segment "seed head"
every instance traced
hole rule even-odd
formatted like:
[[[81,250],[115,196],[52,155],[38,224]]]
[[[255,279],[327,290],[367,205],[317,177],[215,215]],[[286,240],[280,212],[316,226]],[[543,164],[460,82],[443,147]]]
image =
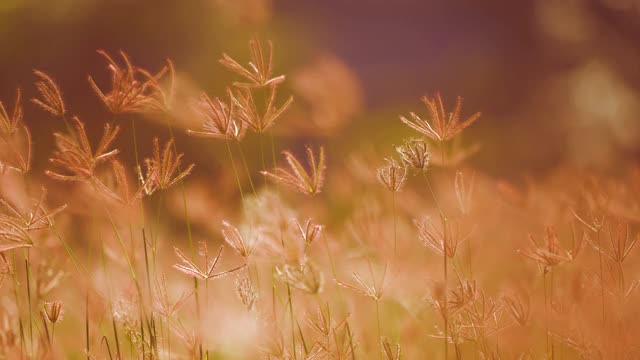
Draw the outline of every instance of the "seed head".
[[[406,166],[419,171],[426,172],[430,164],[431,154],[429,150],[429,147],[426,141],[422,139],[409,139],[401,146],[397,146],[396,150],[400,156],[402,161]]]
[[[528,296],[520,296],[515,294],[505,295],[503,300],[506,305],[509,312],[518,325],[522,327],[526,326],[529,321],[531,309],[530,306],[530,300]]]
[[[309,294],[316,294],[322,291],[323,277],[321,272],[319,272],[317,268],[307,261],[294,264],[286,264],[276,267],[275,272],[276,272],[276,276],[279,280],[292,286]]]
[[[17,88],[16,93],[16,99],[14,105],[13,111],[10,115],[7,111],[1,100],[0,102],[0,129],[4,135],[14,134],[20,127],[24,116],[23,109],[21,103],[21,90]]]
[[[380,342],[381,346],[381,350],[384,356],[385,360],[400,360],[402,357],[400,344],[396,344],[396,350],[395,354],[394,354],[390,340],[386,337],[381,337]]]
[[[377,169],[377,176],[379,181],[392,192],[397,192],[401,189],[405,182],[407,177],[407,170],[406,166],[400,164],[392,159],[386,159],[387,165],[381,167]]]
[[[201,94],[200,98],[194,106],[194,108],[200,115],[205,120],[200,131],[188,130],[189,134],[197,136],[225,139],[231,139],[240,140],[246,132],[246,124],[235,117],[236,113],[235,104],[231,90],[227,89],[229,100],[228,104],[218,97],[212,99],[205,93]]]
[[[426,136],[438,142],[444,142],[449,140],[456,136],[463,130],[473,124],[482,115],[478,112],[472,115],[463,121],[461,120],[462,98],[458,97],[453,111],[448,113],[446,111],[440,94],[439,93],[432,97],[425,96],[421,99],[426,105],[431,119],[428,121],[422,119],[414,113],[409,113],[412,119],[410,120],[402,116],[400,117],[401,121],[413,129]]]
[[[138,67],[134,67],[125,52],[119,51],[124,63],[123,67],[112,59],[112,57],[102,50],[97,52],[104,57],[108,63],[107,67],[111,74],[111,88],[108,92],[100,89],[91,76],[89,76],[89,82],[92,88],[111,113],[116,114],[143,112],[152,109],[156,109],[160,106],[158,102],[160,98],[165,98],[164,93],[158,94],[159,88],[158,84],[160,79],[170,70],[166,67],[154,75]]]
[[[232,95],[232,101],[234,105],[238,119],[247,127],[257,133],[262,133],[274,125],[275,121],[286,111],[293,101],[293,97],[289,97],[281,106],[276,106],[276,96],[277,92],[276,87],[268,87],[268,93],[263,104],[257,105],[252,92],[248,89],[244,88],[236,90]]]
[[[2,142],[0,149],[0,174],[2,174],[7,170],[13,170],[25,174],[30,171],[32,156],[32,143],[31,134],[27,126],[23,124],[23,110],[21,102],[21,90],[17,89],[15,102],[13,111],[10,115],[0,100],[0,138]]]
[[[236,277],[235,285],[237,294],[242,303],[247,309],[249,311],[253,310],[258,300],[258,295],[254,288],[251,280],[248,273],[244,272]]]
[[[161,153],[160,144],[158,138],[154,138],[153,143],[153,157],[145,160],[146,168],[146,179],[141,179],[141,183],[148,183],[145,187],[145,192],[150,195],[159,189],[162,190],[170,188],[191,173],[195,165],[193,164],[187,166],[185,170],[181,172],[181,161],[184,154],[176,152],[173,139],[168,140]]]
[[[221,246],[216,256],[213,260],[209,261],[208,250],[205,242],[201,242],[201,254],[204,258],[204,266],[202,269],[181,252],[177,247],[174,247],[175,253],[182,262],[182,264],[174,264],[173,267],[177,270],[187,275],[204,280],[210,280],[220,278],[244,268],[246,264],[240,266],[235,268],[218,273],[213,273],[221,257],[224,247]]]
[[[116,149],[109,149],[115,140],[120,128],[109,124],[105,124],[103,135],[98,145],[94,151],[91,146],[86,131],[84,123],[76,116],[72,120],[75,130],[70,134],[54,133],[57,148],[50,162],[65,169],[67,174],[50,171],[45,173],[54,179],[66,181],[84,181],[89,180],[95,176],[95,172],[98,166],[114,158],[119,151]]]
[[[284,75],[273,77],[273,45],[271,41],[268,42],[269,47],[267,59],[265,58],[262,47],[258,39],[254,37],[249,43],[251,61],[248,63],[249,67],[245,68],[236,61],[226,54],[224,54],[220,62],[226,68],[245,78],[248,82],[247,83],[235,82],[233,86],[249,88],[255,88],[269,86],[274,87],[286,80]]]
[[[154,312],[167,319],[171,319],[180,309],[184,304],[188,298],[193,294],[191,293],[183,294],[176,302],[172,301],[169,296],[166,285],[166,278],[163,273],[160,278],[160,281],[157,282],[156,289],[156,300],[154,306]]]
[[[437,226],[431,219],[427,218],[422,221],[413,219],[414,224],[418,229],[420,238],[425,246],[431,249],[438,255],[443,256],[446,254],[449,258],[454,258],[460,243],[464,241],[467,236],[462,235],[459,224],[457,221],[449,219],[444,219],[441,226]]]
[[[336,279],[336,283],[340,286],[354,291],[364,296],[372,299],[377,302],[382,298],[383,294],[383,289],[385,285],[386,269],[387,271],[386,265],[385,267],[382,276],[379,282],[377,284],[372,271],[371,270],[371,275],[372,281],[370,284],[363,281],[360,275],[354,272],[352,276],[357,285],[357,286],[342,282]]]
[[[55,324],[63,319],[64,312],[63,303],[59,301],[52,302],[45,302],[43,305],[43,310],[46,316],[46,318],[50,323]]]
[[[605,224],[603,233],[608,242],[597,242],[592,239],[591,236],[585,236],[586,240],[591,244],[594,249],[618,264],[622,264],[638,242],[639,235],[633,236],[629,228],[629,224],[619,219],[612,219]]]
[[[240,232],[237,228],[227,221],[222,221],[222,234],[225,241],[228,245],[238,253],[242,258],[248,259],[250,255],[252,255],[255,250],[255,242],[253,237],[245,238]]]
[[[307,220],[304,226],[299,223],[296,218],[295,222],[301,237],[305,244],[305,249],[314,242],[317,237],[319,237],[323,230],[323,226],[321,225],[313,224],[312,219]]]
[[[528,236],[531,247],[526,250],[517,250],[520,254],[529,258],[535,261],[547,272],[552,268],[563,263],[571,261],[575,256],[561,248],[558,237],[553,227],[549,226],[545,228],[544,239],[542,242],[538,242],[534,236],[530,234]]]
[[[31,101],[39,107],[57,117],[64,117],[66,110],[61,91],[55,82],[50,76],[43,72],[38,70],[34,70],[34,74],[40,79],[36,83],[36,87],[41,97],[40,99],[34,97]]]
[[[306,149],[310,172],[307,171],[291,152],[287,151],[283,152],[285,158],[288,163],[291,170],[289,171],[282,168],[276,168],[272,173],[263,171],[262,174],[276,181],[281,182],[307,195],[314,195],[320,193],[324,182],[325,170],[326,169],[324,148],[320,146],[319,154],[317,159],[310,147],[307,146]]]

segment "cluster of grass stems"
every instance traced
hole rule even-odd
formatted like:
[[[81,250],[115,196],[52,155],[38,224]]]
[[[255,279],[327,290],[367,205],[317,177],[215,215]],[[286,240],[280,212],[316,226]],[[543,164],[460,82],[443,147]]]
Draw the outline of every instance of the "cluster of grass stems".
[[[239,78],[218,97],[205,94],[190,100],[191,115],[203,123],[199,129],[184,129],[176,112],[176,72],[171,60],[156,74],[136,66],[121,52],[121,62],[102,50],[111,81],[107,88],[89,76],[89,87],[104,106],[107,122],[98,143],[90,139],[82,119],[71,113],[59,87],[49,74],[35,70],[37,95],[31,102],[59,124],[45,177],[31,170],[32,138],[24,119],[22,93],[18,90],[13,108],[0,102],[2,192],[0,230],[0,359],[88,358],[191,359],[244,358],[289,359],[542,359],[630,359],[640,356],[636,336],[640,328],[632,319],[638,312],[635,275],[640,264],[632,255],[638,236],[637,172],[617,180],[568,169],[546,180],[529,181],[517,186],[479,174],[466,163],[479,147],[461,141],[462,133],[479,119],[479,113],[464,117],[460,97],[450,109],[439,94],[423,97],[426,113],[399,117],[412,133],[400,146],[346,157],[321,146],[306,146],[303,151],[282,151],[285,166],[278,166],[279,139],[272,129],[292,105],[293,97],[280,99],[286,76],[273,74],[273,44],[250,40],[250,62],[246,67],[224,53],[219,63]],[[223,145],[212,157],[223,170],[208,181],[229,177],[235,188],[224,188],[236,202],[221,208],[201,206],[220,200],[192,197],[194,168],[178,150],[187,135]],[[140,122],[150,117],[164,123],[165,130],[148,147],[140,141]],[[203,227],[202,218],[234,219]],[[55,189],[52,202],[66,204],[50,207],[45,186]],[[338,220],[330,211],[341,206],[348,213]],[[336,160],[334,170],[326,170],[329,155]],[[131,146],[134,156],[123,156],[121,149]]]

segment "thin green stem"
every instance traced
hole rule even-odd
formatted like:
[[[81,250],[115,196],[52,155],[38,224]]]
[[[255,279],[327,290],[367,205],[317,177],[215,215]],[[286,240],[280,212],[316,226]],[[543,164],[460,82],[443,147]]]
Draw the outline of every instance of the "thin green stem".
[[[33,327],[32,304],[31,293],[30,276],[30,272],[29,253],[27,249],[27,254],[25,259],[26,284],[27,296],[28,300],[29,320],[29,332],[30,340],[31,354],[33,355],[34,351],[33,338]]]
[[[193,238],[186,195],[186,189],[184,185],[184,181],[182,179],[179,181],[181,190],[183,203],[184,213],[188,240],[191,253],[191,260],[194,261],[196,256],[195,249],[193,243]],[[200,304],[198,286],[198,279],[194,277],[194,287],[196,307],[198,318],[200,320]],[[172,127],[170,123],[167,123],[171,139],[173,142],[174,153],[175,151],[177,154],[177,147],[175,139],[175,135]],[[181,168],[182,167],[178,166],[178,172],[181,172]]]
[[[377,348],[378,343],[381,339],[382,335],[381,334],[381,325],[380,316],[379,301],[375,300],[376,313],[377,333],[377,340],[373,343],[375,344],[374,349]],[[381,359],[383,358],[381,352],[379,352],[379,355]]]
[[[86,346],[87,360],[90,360],[90,338],[89,333],[90,335],[89,328],[89,292],[87,288],[86,292],[85,305],[85,328],[86,342]]]
[[[225,140],[225,143],[230,162],[232,166],[233,173],[234,173],[238,188],[239,192],[240,192],[242,204],[245,211],[245,216],[247,213],[246,204],[245,200],[244,193],[239,175],[233,156],[230,145],[229,144],[229,140]]]
[[[467,240],[467,249],[468,265],[470,277],[471,280],[473,280],[473,275],[472,256],[472,248],[471,244],[472,236],[469,236]]]
[[[236,142],[239,152],[240,153],[244,168],[247,174],[248,179],[254,196],[258,196],[254,185],[249,167],[248,167],[242,146],[239,140],[236,140]]]
[[[262,169],[263,171],[267,171],[266,163],[265,159],[265,155],[263,143],[263,134],[261,133],[258,134],[259,140],[260,153]],[[265,186],[267,185],[267,181],[265,176],[264,180],[264,184]]]
[[[546,347],[545,352],[548,359],[549,351],[549,326],[548,307],[547,290],[546,277],[547,271],[545,268],[543,271],[543,281],[544,301],[544,305],[545,327],[545,333]]]
[[[431,194],[435,204],[442,218],[446,218],[437,198],[428,178],[426,174],[426,172],[422,172],[424,178],[428,189]]]
[[[51,346],[53,347],[54,338],[55,330],[55,323],[52,323],[51,330]]]
[[[330,265],[332,273],[334,279],[338,279],[335,265],[329,246],[327,238],[325,234],[326,231],[326,227],[322,232],[323,241],[325,246]],[[341,288],[341,287],[338,286],[337,288],[340,301],[343,308],[344,309],[346,309],[346,305]]]
[[[394,241],[394,263],[397,255],[397,219],[396,198],[396,193],[394,190],[392,193],[392,201],[393,221]]]
[[[602,325],[602,329],[604,332],[606,326],[605,311],[605,302],[604,287],[603,268],[602,253],[600,250],[601,248],[600,229],[599,227],[596,234],[596,240],[598,247],[599,270],[600,274],[600,279],[601,301],[601,305]]]
[[[274,169],[277,165],[276,156],[275,146],[275,142],[274,138],[273,133],[270,133],[271,151],[273,166]],[[280,186],[279,182],[276,182],[275,184],[278,194],[279,192]]]
[[[553,268],[550,272],[550,279],[549,294],[549,298],[548,303],[549,301],[549,306],[553,306],[553,297],[554,277],[554,273]],[[550,337],[550,344],[551,358],[552,360],[555,358],[554,343],[553,337]]]
[[[112,322],[114,334],[115,344],[116,342],[116,347],[117,359],[121,359],[120,346],[117,328],[116,320],[114,316],[114,311],[112,306],[111,310],[112,318]]]
[[[448,263],[447,246],[448,234],[446,220],[447,219],[443,218],[443,227],[444,239],[443,248],[444,252],[443,256],[444,278],[444,303],[443,307],[444,313],[443,312],[444,322],[444,343],[445,359],[448,359]]]

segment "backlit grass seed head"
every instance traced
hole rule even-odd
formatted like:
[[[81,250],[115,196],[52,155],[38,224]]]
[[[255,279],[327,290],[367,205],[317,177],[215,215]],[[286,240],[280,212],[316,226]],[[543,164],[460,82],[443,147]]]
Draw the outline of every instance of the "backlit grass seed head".
[[[531,312],[530,300],[528,296],[520,296],[513,294],[504,296],[503,301],[505,305],[511,316],[518,325],[522,327],[526,326],[528,323],[530,318]]]
[[[199,349],[202,342],[202,335],[190,328],[185,327],[181,322],[177,322],[169,322],[168,324],[173,333],[175,334],[182,344],[186,349],[187,356],[184,358],[193,359],[198,359],[202,357],[198,355],[202,353]]]
[[[243,258],[247,259],[254,253],[255,249],[255,244],[254,237],[247,237],[243,236],[237,228],[233,225],[226,221],[222,221],[222,234],[225,241],[228,245],[238,253]]]
[[[217,254],[213,260],[209,261],[208,256],[208,251],[206,245],[203,241],[201,244],[201,256],[204,257],[204,268],[199,267],[179,250],[176,246],[174,249],[175,253],[182,262],[181,264],[174,264],[173,267],[177,270],[189,276],[204,280],[214,280],[225,276],[244,268],[246,264],[241,265],[241,266],[217,273],[213,273],[222,255],[224,247],[221,246]]]
[[[579,245],[570,252],[565,250],[560,246],[560,242],[556,233],[552,227],[548,226],[545,230],[543,241],[539,242],[536,239],[533,235],[529,234],[529,241],[531,245],[529,249],[525,250],[518,250],[518,253],[535,261],[542,267],[545,272],[549,271],[554,267],[563,263],[572,261],[575,257],[580,249]]]
[[[625,273],[625,269],[618,263],[607,258],[603,258],[603,267],[602,276],[595,272],[592,273],[590,279],[590,285],[598,291],[602,291],[613,299],[622,303],[628,301],[640,284],[640,280],[629,281]]]
[[[424,139],[409,139],[401,146],[396,146],[395,148],[403,163],[408,167],[419,171],[426,172],[430,163],[431,155],[428,144]]]
[[[4,209],[0,216],[0,253],[14,249],[32,247],[34,243],[31,234],[32,232],[49,228],[53,223],[53,216],[65,209],[66,205],[51,211],[46,210],[44,206],[44,201],[46,197],[46,192],[43,188],[41,196],[32,209],[24,210],[19,209],[3,199],[0,199],[0,203]]]
[[[235,82],[233,86],[240,87],[255,88],[269,86],[274,87],[286,80],[284,75],[277,76],[273,77],[273,45],[271,41],[268,42],[268,53],[266,59],[262,46],[257,38],[254,38],[249,41],[250,56],[251,60],[248,64],[248,67],[244,67],[225,53],[220,61],[223,66],[246,79],[247,82]]]
[[[463,279],[460,275],[456,273],[458,281],[458,285],[450,290],[450,293],[447,300],[447,311],[452,314],[460,310],[473,301],[476,297],[478,293],[477,285],[475,281],[471,280]]]
[[[286,111],[293,101],[293,97],[289,97],[281,106],[276,105],[276,99],[277,91],[275,87],[269,87],[268,93],[265,97],[264,104],[257,104],[253,93],[248,89],[243,88],[235,91],[232,95],[232,101],[236,109],[237,118],[249,128],[257,133],[262,133],[273,126],[276,120]]]
[[[343,282],[336,279],[336,283],[340,286],[351,290],[363,296],[368,297],[377,302],[382,298],[383,294],[383,289],[385,285],[386,271],[386,265],[380,281],[376,283],[376,280],[372,278],[372,283],[367,283],[363,281],[360,275],[354,272],[352,276],[357,286],[352,285],[348,283]]]
[[[43,311],[45,314],[46,318],[50,323],[55,324],[59,322],[63,319],[64,313],[63,303],[59,301],[55,301],[53,302],[45,302],[43,305]]]
[[[194,105],[194,109],[204,120],[201,130],[188,130],[189,134],[197,136],[224,139],[230,139],[239,140],[244,137],[246,130],[246,124],[238,119],[236,116],[235,104],[233,100],[233,96],[230,89],[226,89],[230,99],[228,104],[218,97],[212,99],[205,93],[201,94],[200,98]]]
[[[471,324],[483,335],[493,333],[505,326],[501,323],[503,308],[502,304],[490,297],[486,295],[484,291],[479,291],[477,295],[473,300],[464,310],[465,315],[471,320]]]
[[[14,219],[1,213],[0,216],[0,254],[15,249],[33,247],[33,241],[31,237],[21,224]]]
[[[95,82],[91,76],[89,76],[89,82],[92,88],[111,113],[116,114],[135,112],[143,112],[157,104],[157,98],[153,99],[157,91],[157,85],[160,78],[166,74],[167,68],[163,69],[155,75],[149,75],[149,73],[143,70],[133,66],[125,52],[119,51],[124,63],[123,67],[104,51],[99,49],[98,53],[104,57],[108,63],[107,67],[111,74],[111,81],[109,91],[103,91]]]
[[[603,238],[609,241],[597,242],[590,236],[585,237],[593,248],[613,261],[617,263],[622,264],[635,246],[639,238],[638,234],[635,236],[631,235],[631,232],[627,223],[618,219],[613,219],[604,226]]]
[[[462,101],[462,97],[457,97],[456,103],[453,111],[449,112],[446,111],[440,94],[439,93],[432,97],[425,96],[421,99],[425,104],[429,113],[430,120],[424,120],[414,113],[410,113],[411,119],[408,119],[403,116],[399,117],[403,123],[422,134],[438,142],[444,142],[451,139],[478,120],[481,114],[478,112],[463,120],[461,119]]]
[[[277,279],[297,289],[305,292],[309,294],[316,294],[322,291],[323,281],[323,275],[317,268],[305,260],[304,262],[292,264],[285,264],[275,267],[275,274]]]
[[[24,230],[28,232],[46,229],[53,225],[53,217],[64,210],[68,206],[64,205],[50,211],[45,208],[45,201],[47,196],[47,192],[45,188],[42,188],[40,196],[37,201],[35,201],[32,208],[28,209],[18,209],[18,207],[12,205],[4,199],[0,199],[0,203],[7,213],[8,217],[21,227]]]
[[[236,293],[242,303],[247,309],[248,311],[252,311],[255,307],[257,303],[258,299],[258,295],[254,288],[250,277],[247,272],[243,272],[242,274],[237,276],[235,281],[235,285]]]
[[[377,169],[377,177],[380,183],[384,185],[388,189],[393,192],[397,192],[401,189],[405,182],[408,174],[407,167],[398,163],[398,162],[393,159],[386,159],[387,164]]]
[[[139,336],[140,312],[140,305],[142,305],[135,300],[135,296],[129,292],[124,294],[122,298],[115,300],[113,307],[113,317],[122,327],[127,335],[132,338],[131,341],[137,341],[137,337]]]
[[[14,103],[13,112],[9,113],[5,107],[2,101],[0,101],[0,129],[4,135],[14,134],[21,126],[24,114],[21,102],[21,90],[17,88],[16,93],[16,99]]]
[[[342,321],[334,325],[331,315],[331,309],[327,303],[326,307],[318,306],[314,317],[311,313],[306,314],[305,320],[309,327],[315,331],[319,335],[326,338],[333,334],[337,330],[343,326],[346,322],[346,318]]]
[[[278,182],[285,184],[302,193],[308,195],[314,195],[320,193],[324,182],[326,166],[324,149],[321,145],[317,158],[313,151],[307,145],[306,149],[308,165],[311,171],[307,171],[291,152],[285,150],[283,153],[290,168],[290,171],[283,168],[275,168],[273,172],[262,171],[262,174]]]
[[[0,287],[2,286],[3,282],[7,275],[11,275],[12,271],[8,261],[3,253],[0,250]]]
[[[0,254],[13,249],[32,247],[34,243],[31,234],[32,232],[42,230],[50,227],[53,223],[53,216],[65,209],[66,205],[60,207],[51,211],[46,210],[44,203],[46,196],[46,192],[43,188],[40,199],[35,203],[33,208],[25,210],[21,209],[11,204],[5,199],[0,199],[0,205],[2,205],[2,212],[0,212]]]
[[[26,125],[19,126],[22,132],[17,131],[13,133],[0,135],[0,139],[4,140],[0,145],[0,174],[3,174],[10,170],[23,174],[27,174],[31,170],[32,160],[32,140],[31,133]]]
[[[402,357],[401,348],[400,344],[396,344],[396,349],[394,354],[390,340],[386,337],[381,337],[380,341],[382,354],[384,355],[385,360],[400,360]]]
[[[192,293],[184,294],[177,300],[175,302],[170,299],[168,291],[166,285],[166,277],[163,275],[161,275],[159,280],[156,285],[156,300],[154,304],[154,312],[158,314],[166,319],[172,319],[184,304],[188,298],[192,295]]]
[[[437,254],[441,256],[445,255],[450,258],[454,258],[460,243],[464,241],[467,238],[461,233],[459,223],[453,220],[445,220],[443,225],[438,226],[431,219],[427,218],[421,221],[414,219],[413,222],[418,229],[420,239],[426,247],[432,250]]]
[[[191,173],[195,165],[191,164],[182,171],[180,171],[181,165],[181,161],[184,155],[183,153],[177,154],[175,148],[173,139],[170,139],[165,145],[162,152],[158,138],[154,138],[153,143],[153,157],[145,160],[146,170],[146,178],[141,178],[141,184],[148,184],[144,186],[146,194],[150,195],[157,190],[162,190],[170,188]]]
[[[108,124],[105,125],[103,135],[95,150],[92,149],[90,142],[86,133],[85,126],[76,116],[72,120],[75,129],[73,134],[66,135],[61,133],[54,133],[57,150],[49,161],[53,164],[62,168],[68,173],[60,173],[52,171],[46,171],[46,174],[54,179],[66,181],[84,181],[94,177],[96,169],[99,165],[106,162],[114,157],[120,151],[110,148],[119,132],[119,127]]]
[[[305,249],[315,241],[321,234],[323,230],[323,226],[313,223],[312,219],[308,219],[304,225],[304,227],[296,218],[295,220],[296,226],[305,245]]]
[[[112,177],[107,177],[107,179],[111,181],[105,181],[101,178],[96,177],[92,178],[92,183],[98,190],[100,192],[108,198],[114,200],[124,206],[130,206],[145,195],[150,186],[153,176],[151,176],[144,180],[135,191],[132,191],[125,168],[119,160],[115,159],[111,159]]]
[[[23,124],[23,108],[21,102],[21,91],[17,88],[13,112],[9,113],[0,100],[0,138],[2,142],[0,145],[0,174],[4,174],[6,170],[12,170],[20,173],[25,174],[31,169],[32,151],[32,143],[31,134],[27,126]]]
[[[47,74],[38,70],[34,70],[35,76],[39,79],[35,84],[41,98],[35,98],[31,99],[32,102],[44,110],[56,117],[65,117],[66,109],[61,91],[53,79]]]
[[[149,97],[146,106],[146,110],[150,111],[169,112],[172,108],[174,104],[176,77],[174,63],[169,59],[166,60],[167,65],[157,73],[153,74],[142,68],[137,68],[137,70],[150,84]],[[168,85],[161,82],[168,75]]]

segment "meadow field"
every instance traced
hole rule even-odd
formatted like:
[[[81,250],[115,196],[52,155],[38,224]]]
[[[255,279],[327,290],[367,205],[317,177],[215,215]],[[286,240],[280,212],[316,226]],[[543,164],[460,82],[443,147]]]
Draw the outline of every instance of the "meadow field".
[[[385,359],[640,359],[640,256],[637,245],[640,234],[640,86],[637,5],[632,1],[525,1],[530,12],[489,0],[484,9],[470,1],[399,1],[394,11],[381,2],[294,3],[262,0],[181,2],[61,1],[56,5],[12,0],[0,6],[0,42],[3,46],[0,81],[0,359]],[[429,9],[427,25],[422,25],[420,11]]]

